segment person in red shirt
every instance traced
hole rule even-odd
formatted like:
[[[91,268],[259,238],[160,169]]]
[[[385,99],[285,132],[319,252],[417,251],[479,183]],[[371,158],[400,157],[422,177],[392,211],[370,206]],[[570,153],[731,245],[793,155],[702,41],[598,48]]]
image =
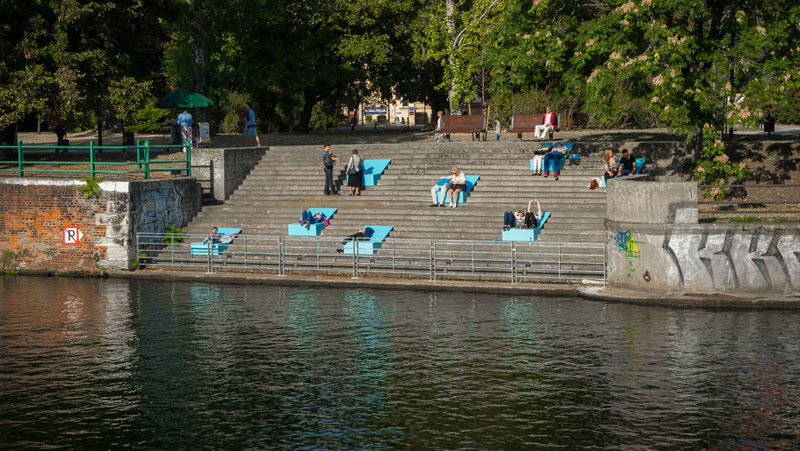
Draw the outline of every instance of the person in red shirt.
[[[551,111],[553,110],[549,107],[546,108],[546,113],[543,120],[543,124],[535,126],[535,137],[540,140],[544,140],[549,132],[555,127],[556,121],[556,115]]]

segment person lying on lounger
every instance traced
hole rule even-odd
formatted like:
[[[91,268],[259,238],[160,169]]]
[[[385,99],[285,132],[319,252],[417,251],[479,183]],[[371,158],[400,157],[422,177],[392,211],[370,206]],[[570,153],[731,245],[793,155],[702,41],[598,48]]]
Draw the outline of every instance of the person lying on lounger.
[[[327,219],[322,212],[318,212],[312,215],[309,210],[303,210],[301,214],[301,219],[297,222],[303,225],[307,230],[311,224],[322,223],[327,227],[329,224]]]
[[[374,230],[370,227],[366,227],[361,229],[357,232],[346,237],[342,242],[343,247],[348,241],[354,241],[354,242],[360,238],[370,238],[374,234]],[[339,248],[336,252],[343,253],[343,248]]]
[[[232,242],[234,238],[234,235],[219,234],[217,227],[213,227],[209,235],[208,239],[210,239],[213,243],[217,243],[228,244]]]
[[[537,199],[532,199],[528,205],[527,211],[520,210],[515,213],[510,211],[505,212],[504,217],[504,224],[503,229],[508,230],[511,228],[533,228],[537,227],[542,216],[541,206]],[[534,214],[531,210],[533,202],[536,202],[538,212]]]

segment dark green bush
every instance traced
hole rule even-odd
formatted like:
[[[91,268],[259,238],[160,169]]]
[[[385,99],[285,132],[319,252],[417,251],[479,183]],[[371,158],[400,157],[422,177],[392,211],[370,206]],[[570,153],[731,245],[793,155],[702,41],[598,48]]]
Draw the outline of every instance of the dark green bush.
[[[162,124],[171,119],[171,114],[170,110],[156,107],[153,103],[135,113],[135,123],[131,125],[126,125],[126,131],[138,133],[151,133],[164,132],[169,129]]]

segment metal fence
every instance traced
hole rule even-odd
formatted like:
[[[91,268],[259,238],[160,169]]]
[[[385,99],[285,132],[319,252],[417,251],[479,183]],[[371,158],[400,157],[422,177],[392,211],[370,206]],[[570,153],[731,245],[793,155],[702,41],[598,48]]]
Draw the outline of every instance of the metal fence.
[[[342,238],[240,235],[231,244],[218,247],[204,240],[208,235],[182,234],[180,242],[174,242],[174,235],[158,233],[138,233],[136,243],[138,268],[145,268],[202,270],[207,272],[235,271],[270,272],[281,276],[306,273],[321,274],[342,274],[357,278],[365,275],[424,278],[434,281],[442,279],[460,279],[505,281],[514,283],[530,281],[573,282],[605,284],[606,265],[604,244],[590,243],[507,242],[419,239],[386,239],[375,254],[359,254],[359,246],[352,246],[353,254],[344,254]]]
[[[87,175],[92,178],[97,174],[143,174],[145,179],[149,179],[152,172],[170,172],[179,171],[191,177],[191,145],[189,141],[181,145],[151,145],[148,141],[138,142],[133,146],[96,146],[92,140],[88,146],[36,146],[24,145],[20,140],[16,146],[0,146],[0,150],[7,149],[16,151],[17,160],[0,161],[0,165],[11,165],[10,169],[0,167],[0,172],[11,172],[16,173],[18,177],[23,177],[27,174],[34,173],[42,174],[73,173],[80,175]],[[25,160],[24,155],[25,150],[88,150],[89,161],[33,160]],[[108,161],[98,161],[98,154],[102,154],[104,150],[118,150],[135,152],[136,161]],[[181,150],[185,152],[185,158],[178,160],[151,160],[151,151],[169,151],[176,151]],[[88,165],[88,169],[30,169],[30,165],[84,166]],[[97,166],[127,166],[135,164],[138,168],[130,170],[98,169]],[[181,168],[159,166],[181,163]]]

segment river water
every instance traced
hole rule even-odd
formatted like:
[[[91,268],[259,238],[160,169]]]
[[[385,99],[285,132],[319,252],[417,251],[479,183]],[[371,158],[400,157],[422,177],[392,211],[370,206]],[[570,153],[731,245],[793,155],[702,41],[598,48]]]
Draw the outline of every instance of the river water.
[[[0,280],[0,447],[155,448],[502,448],[561,447],[796,448],[800,446],[800,314],[791,312],[686,310],[594,302],[581,299],[364,289],[331,289],[114,280],[7,277]]]

